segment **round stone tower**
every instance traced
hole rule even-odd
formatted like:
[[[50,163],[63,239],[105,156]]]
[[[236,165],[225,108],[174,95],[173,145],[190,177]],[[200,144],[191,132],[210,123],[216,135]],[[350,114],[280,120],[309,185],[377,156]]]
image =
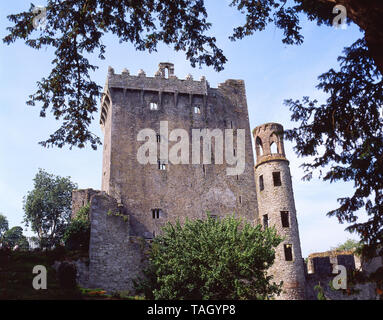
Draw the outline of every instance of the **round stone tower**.
[[[273,280],[277,283],[283,280],[283,290],[281,294],[277,299],[291,300],[298,299],[305,299],[305,278],[304,265],[301,252],[297,218],[296,213],[289,163],[285,156],[283,140],[283,126],[276,123],[268,123],[257,127],[253,131],[256,153],[255,178],[259,212],[259,222],[265,228],[274,226],[280,236],[284,238],[283,242],[277,247],[274,265],[270,269],[270,273],[274,276]]]

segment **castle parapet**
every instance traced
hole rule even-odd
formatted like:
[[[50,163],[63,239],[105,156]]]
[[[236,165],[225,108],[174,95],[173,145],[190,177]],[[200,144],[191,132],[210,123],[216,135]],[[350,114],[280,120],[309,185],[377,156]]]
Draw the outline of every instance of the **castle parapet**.
[[[256,159],[257,157],[256,166],[262,163],[274,160],[283,160],[287,161],[284,148],[283,137],[283,126],[277,123],[267,123],[257,127],[253,131],[254,141],[255,139]]]
[[[136,90],[171,92],[185,93],[190,94],[207,95],[209,86],[208,83],[204,77],[199,81],[193,80],[191,76],[186,76],[186,79],[178,79],[174,74],[174,65],[171,63],[159,63],[159,69],[153,77],[147,77],[141,69],[137,76],[131,74],[125,68],[121,74],[115,74],[113,69],[110,67],[108,74],[107,87],[112,88],[116,88]],[[168,70],[168,76],[166,76],[166,70]]]

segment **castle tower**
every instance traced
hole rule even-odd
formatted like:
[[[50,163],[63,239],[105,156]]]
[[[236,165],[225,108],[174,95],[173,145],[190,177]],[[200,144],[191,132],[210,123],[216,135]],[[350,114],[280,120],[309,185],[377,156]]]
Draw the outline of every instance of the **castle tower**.
[[[298,299],[305,299],[305,286],[304,265],[301,252],[297,218],[296,213],[289,163],[285,156],[283,140],[283,126],[276,123],[268,123],[257,127],[253,131],[256,153],[255,177],[257,193],[259,216],[259,221],[265,228],[274,226],[280,236],[284,238],[283,242],[277,247],[275,261],[270,271],[273,276],[276,283],[283,281],[283,291],[278,298],[287,300]]]
[[[205,77],[195,81],[190,74],[183,79],[177,78],[173,63],[160,63],[153,77],[141,70],[135,76],[125,69],[119,75],[110,67],[101,104],[101,117],[100,122],[104,135],[102,190],[117,200],[122,209],[130,218],[130,231],[132,236],[140,236],[149,239],[159,234],[164,224],[178,220],[206,218],[206,211],[217,217],[235,214],[249,221],[254,221],[257,215],[257,206],[254,176],[254,162],[244,80],[227,80],[216,88],[210,87]],[[211,153],[211,164],[201,160],[199,164],[192,161],[191,143],[194,130],[213,130],[218,129],[226,135],[227,129],[233,129],[235,137],[239,129],[245,130],[245,165],[242,174],[228,175],[226,170],[236,165],[225,162],[217,164],[216,144],[221,140],[212,137],[212,148],[206,154]],[[190,144],[189,163],[174,164],[161,154],[161,145],[169,144],[164,153],[175,145],[176,140],[170,138],[172,132],[179,128],[188,133]],[[144,142],[137,137],[143,129],[152,129],[158,153],[156,164],[141,164],[137,159],[138,153]],[[236,137],[232,151],[239,154]],[[206,155],[201,142],[200,156]],[[162,122],[166,124],[167,128],[161,127]]]

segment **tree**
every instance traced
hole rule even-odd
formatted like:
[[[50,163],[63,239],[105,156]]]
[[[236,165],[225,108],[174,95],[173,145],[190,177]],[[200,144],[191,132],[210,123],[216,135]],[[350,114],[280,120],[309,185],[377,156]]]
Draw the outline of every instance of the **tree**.
[[[77,188],[77,185],[71,181],[69,177],[62,177],[47,173],[47,172],[40,168],[34,179],[34,189],[28,193],[24,200],[24,221],[27,226],[31,226],[32,231],[36,232],[41,246],[49,248],[60,243],[61,239],[70,220],[71,212],[71,207],[72,191]]]
[[[3,243],[7,246],[11,248],[15,247],[17,245],[22,249],[26,249],[26,251],[29,247],[29,244],[26,238],[23,234],[23,230],[20,226],[16,226],[6,231],[3,236]]]
[[[299,127],[286,131],[286,138],[295,142],[295,150],[300,157],[315,157],[302,165],[306,172],[304,179],[310,180],[315,172],[319,172],[319,177],[326,181],[354,181],[354,195],[337,199],[341,206],[328,212],[328,216],[337,216],[339,223],[353,223],[346,230],[360,234],[364,256],[371,257],[377,254],[383,255],[383,250],[379,249],[383,240],[383,87],[383,22],[381,18],[383,11],[382,1],[376,0],[363,1],[353,0],[297,0],[289,2],[272,0],[255,3],[251,0],[235,0],[231,3],[246,14],[246,24],[235,29],[232,39],[240,39],[251,34],[255,31],[262,31],[268,23],[273,23],[284,31],[285,36],[282,41],[287,44],[300,44],[303,40],[300,30],[298,14],[303,13],[312,21],[316,21],[318,25],[332,25],[334,17],[332,10],[336,3],[344,5],[347,10],[348,24],[352,21],[364,31],[364,38],[358,40],[349,47],[344,49],[344,55],[338,58],[341,65],[339,71],[332,69],[320,76],[317,88],[330,95],[325,104],[318,105],[318,101],[305,97],[300,101],[286,100],[286,104],[292,112],[291,120],[299,122]],[[369,217],[367,222],[358,222],[358,211],[364,207]]]
[[[332,248],[332,250],[341,251],[347,251],[354,250],[358,250],[361,246],[360,242],[352,239],[349,239],[344,242],[345,243],[339,244],[334,248]]]
[[[87,55],[97,51],[99,59],[104,59],[105,47],[102,43],[102,37],[107,32],[117,35],[120,41],[130,43],[138,50],[156,51],[159,42],[172,45],[176,51],[183,50],[193,66],[200,64],[212,65],[217,70],[221,70],[226,59],[216,45],[216,39],[205,34],[211,25],[206,20],[207,14],[202,0],[142,0],[138,1],[126,0],[68,0],[64,1],[48,0],[46,7],[46,26],[37,37],[33,24],[37,15],[33,12],[36,8],[32,5],[28,11],[8,16],[9,20],[15,25],[7,29],[11,32],[2,40],[9,45],[18,39],[24,40],[28,46],[37,49],[48,46],[55,48],[55,57],[52,62],[53,68],[50,75],[37,83],[38,89],[36,93],[30,96],[29,105],[42,104],[40,116],[45,117],[47,109],[51,107],[56,120],[63,120],[62,126],[45,141],[40,143],[44,146],[56,146],[61,147],[66,144],[83,148],[88,141],[95,150],[101,142],[99,138],[89,131],[88,127],[93,118],[92,113],[97,110],[97,101],[101,93],[101,87],[90,79],[90,72],[96,70],[97,66],[90,64]]]
[[[102,43],[103,35],[108,32],[117,35],[120,41],[130,43],[138,50],[156,51],[159,42],[174,46],[175,51],[184,51],[192,66],[204,64],[213,66],[217,71],[221,71],[227,60],[222,51],[217,47],[215,38],[205,35],[212,25],[207,20],[207,13],[203,0],[143,0],[139,1],[123,0],[119,1],[107,0],[68,0],[64,1],[48,0],[46,7],[45,26],[38,36],[34,26],[42,12],[32,5],[28,11],[7,16],[14,26],[8,28],[9,34],[2,40],[8,45],[19,39],[24,40],[27,45],[35,49],[50,46],[55,49],[55,57],[52,62],[53,68],[50,75],[37,83],[38,91],[30,96],[29,105],[42,104],[40,116],[45,117],[47,111],[50,107],[56,119],[63,121],[62,126],[45,141],[39,142],[44,146],[76,146],[82,148],[88,141],[95,150],[101,142],[99,138],[87,129],[97,108],[97,101],[101,93],[101,87],[91,80],[90,73],[98,67],[89,63],[87,56],[96,50],[100,59],[104,59],[106,48]],[[296,0],[288,3],[284,0],[266,0],[256,2],[252,0],[232,0],[230,5],[236,8],[247,17],[244,25],[235,27],[230,39],[235,40],[251,35],[256,31],[262,31],[270,23],[283,30],[284,34],[283,42],[287,44],[301,44],[304,38],[300,33],[299,14],[304,14],[319,25],[331,25],[334,18],[332,10],[336,3],[343,4],[347,9],[348,18],[365,31],[365,37],[370,53],[382,73],[383,69],[383,31],[381,17],[383,10],[379,0],[362,1],[354,0]]]
[[[283,30],[285,37],[281,40],[287,44],[301,44],[303,41],[303,37],[300,32],[301,28],[299,14],[306,15],[310,21],[316,21],[317,25],[323,25],[332,26],[334,21],[335,16],[333,12],[335,5],[343,5],[347,12],[347,23],[354,22],[360,29],[364,31],[364,37],[370,58],[373,59],[380,72],[383,73],[383,23],[381,19],[383,11],[383,7],[380,0],[369,0],[365,1],[353,0],[296,0],[292,1],[280,0],[267,0],[263,1],[243,0],[233,0],[230,5],[235,7],[246,15],[246,22],[241,26],[234,29],[234,33],[231,38],[233,40],[240,39],[246,36],[252,35],[255,31],[263,31],[268,23],[273,23],[278,28]]]
[[[280,293],[281,284],[271,283],[272,277],[266,273],[268,269],[273,263],[275,256],[274,248],[281,242],[274,229],[269,228],[263,231],[260,225],[253,227],[249,224],[231,217],[216,220],[209,216],[207,220],[187,220],[183,226],[178,222],[174,224],[170,223],[164,227],[163,234],[155,238],[149,256],[149,265],[145,272],[146,280],[141,280],[137,286],[140,292],[146,292],[147,298],[164,299],[265,299],[272,295]]]
[[[8,231],[9,227],[8,221],[6,217],[0,213],[0,240],[1,240],[5,232]]]
[[[325,103],[319,104],[317,100],[312,100],[308,97],[294,101],[290,99],[285,102],[292,112],[292,120],[299,122],[299,126],[291,130],[286,130],[286,137],[296,143],[295,150],[299,156],[305,157],[310,156],[313,160],[306,162],[302,165],[306,173],[304,179],[310,180],[316,172],[322,180],[333,182],[338,181],[354,181],[354,192],[351,196],[338,199],[340,206],[326,214],[337,217],[340,223],[348,222],[352,224],[345,230],[359,234],[363,247],[365,257],[375,255],[383,238],[383,146],[383,86],[382,75],[370,56],[364,40],[359,40],[344,51],[345,55],[339,58],[341,66],[339,71],[332,69],[320,76],[318,88],[324,91],[329,96]],[[364,222],[358,222],[358,210],[363,208],[367,212],[368,220]]]

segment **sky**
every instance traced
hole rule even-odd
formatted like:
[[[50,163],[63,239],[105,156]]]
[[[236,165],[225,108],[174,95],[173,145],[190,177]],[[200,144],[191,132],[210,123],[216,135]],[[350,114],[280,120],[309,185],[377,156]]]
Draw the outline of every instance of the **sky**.
[[[209,33],[217,37],[217,43],[228,59],[224,71],[216,72],[212,67],[192,68],[182,52],[175,52],[170,46],[160,45],[156,53],[137,52],[130,44],[121,44],[114,35],[106,35],[102,41],[107,46],[106,60],[90,59],[100,68],[92,74],[92,79],[103,87],[107,74],[108,66],[112,66],[118,74],[126,67],[134,76],[142,68],[148,76],[154,76],[160,62],[171,62],[175,64],[175,74],[182,79],[190,72],[195,80],[204,75],[212,88],[228,79],[241,79],[245,81],[251,129],[266,122],[279,122],[286,128],[292,128],[295,124],[290,121],[291,112],[283,103],[286,98],[299,99],[306,95],[324,102],[326,95],[315,88],[318,83],[317,77],[331,68],[339,68],[337,59],[345,46],[349,46],[363,35],[356,26],[350,25],[345,30],[332,27],[318,26],[302,17],[302,32],[305,42],[299,46],[289,46],[282,43],[282,33],[272,25],[248,38],[234,42],[228,39],[234,26],[240,25],[245,20],[241,14],[228,6],[229,1],[207,0],[208,19],[213,25]],[[50,73],[53,51],[48,48],[37,50],[29,48],[21,40],[11,45],[0,44],[0,103],[0,212],[8,218],[11,227],[18,225],[23,227],[27,234],[32,235],[23,225],[23,198],[33,187],[33,179],[39,168],[59,176],[68,176],[82,188],[101,189],[102,147],[95,151],[88,146],[84,149],[55,148],[45,149],[37,143],[46,139],[61,125],[53,117],[39,118],[40,108],[25,105],[29,95],[36,91],[36,82]],[[347,224],[339,224],[336,218],[328,218],[325,213],[337,207],[337,199],[353,193],[352,183],[337,182],[332,184],[315,179],[302,182],[303,170],[299,167],[306,159],[297,158],[291,142],[285,142],[286,155],[290,162],[303,257],[311,253],[325,251],[349,239],[359,239],[356,235],[345,231]],[[1,40],[7,34],[6,27],[12,25],[5,16],[29,9],[30,1],[0,1],[0,34]],[[92,132],[102,138],[102,133],[98,123],[99,117],[98,112],[91,127]],[[45,1],[40,0],[34,5],[44,5]]]

